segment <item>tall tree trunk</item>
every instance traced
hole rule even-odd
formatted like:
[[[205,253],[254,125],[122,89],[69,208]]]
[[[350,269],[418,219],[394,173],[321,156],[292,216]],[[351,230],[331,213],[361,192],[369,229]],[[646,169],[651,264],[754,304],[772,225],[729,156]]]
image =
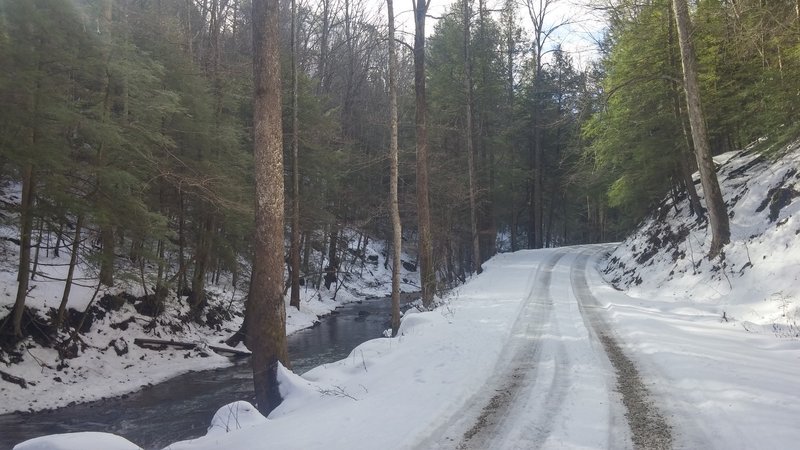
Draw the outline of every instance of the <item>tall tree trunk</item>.
[[[418,218],[418,243],[420,278],[422,290],[423,307],[430,308],[432,304],[435,291],[436,280],[433,256],[429,191],[427,143],[427,105],[425,79],[425,20],[430,0],[412,0],[413,4],[415,21],[415,32],[413,53],[414,57],[415,91],[416,113],[415,119],[416,129],[416,187]]]
[[[20,213],[20,251],[18,271],[18,287],[15,302],[13,320],[14,332],[17,337],[22,337],[22,331],[21,326],[29,282],[31,238],[33,225],[34,176],[32,164],[28,163],[23,167],[22,174],[22,195]]]
[[[340,262],[337,255],[337,249],[339,230],[337,225],[335,222],[330,225],[330,231],[328,253],[328,265],[325,269],[325,283],[326,289],[330,289],[331,285],[338,280],[338,274]]]
[[[291,0],[291,38],[292,114],[292,140],[291,144],[292,156],[292,208],[290,253],[291,281],[290,305],[300,310],[300,285],[299,281],[300,275],[300,237],[301,233],[300,226],[299,163],[299,130],[298,107],[298,79],[297,56],[297,36],[296,23],[297,17],[296,0]]]
[[[165,264],[164,258],[165,254],[165,244],[163,239],[159,239],[157,245],[157,253],[158,265],[156,282],[155,287],[157,293],[161,290],[163,283]]]
[[[62,297],[54,324],[54,326],[57,330],[63,322],[68,302],[74,275],[74,271],[76,266],[80,241],[81,231],[83,224],[83,215],[79,215],[76,222],[71,251],[69,266]]]
[[[34,281],[38,269],[39,257],[42,242],[43,234],[44,221],[42,217],[39,217],[38,233],[35,248],[33,263],[30,275],[30,279]]]
[[[251,361],[253,369],[255,393],[258,409],[265,417],[282,402],[278,386],[277,375],[278,363],[289,364],[286,338],[285,305],[282,293],[284,252],[283,239],[284,211],[280,60],[279,20],[280,10],[280,0],[252,0],[254,65],[254,154],[256,213],[256,223],[254,241],[254,262],[246,314],[246,342],[253,354]]]
[[[710,152],[710,147],[700,95],[696,57],[690,35],[691,24],[686,0],[673,0],[673,4],[680,46],[687,106],[692,136],[707,208],[712,238],[708,256],[712,258],[716,257],[725,245],[730,242],[729,219],[724,201],[716,175],[714,164]]]
[[[106,64],[103,90],[104,90],[103,108],[101,122],[105,124],[111,120],[112,90],[111,60],[112,34],[111,30],[113,7],[113,0],[103,0],[100,21],[100,25],[103,43],[102,48],[103,58]],[[101,246],[101,252],[99,278],[100,284],[107,286],[113,286],[115,250],[114,249],[115,244],[113,223],[107,218],[99,219]],[[98,149],[97,162],[97,196],[100,210],[111,208],[102,192],[105,188],[100,180],[99,172],[104,170],[104,163],[107,143],[101,142]]]
[[[699,218],[704,217],[704,212],[696,189],[692,177],[692,172],[689,159],[692,148],[691,139],[684,119],[680,97],[677,84],[672,81],[670,88],[675,119],[679,122],[684,140],[685,148],[679,148],[677,158],[679,172],[688,195],[690,203],[690,212]],[[676,59],[673,51],[674,37],[673,21],[670,19],[668,27],[668,36],[669,62],[671,68],[678,69]]]
[[[387,0],[389,35],[388,43],[389,47],[389,88],[390,106],[389,110],[390,122],[390,146],[389,150],[390,166],[390,186],[389,199],[393,236],[392,298],[392,335],[397,336],[400,324],[400,278],[402,235],[398,197],[399,160],[398,149],[398,125],[397,84],[396,78],[397,70],[397,59],[395,45],[395,33],[393,1]]]
[[[205,292],[205,279],[209,264],[211,252],[213,234],[215,227],[215,221],[212,213],[207,212],[201,229],[195,251],[195,265],[192,278],[191,295],[189,299],[190,306],[194,314],[198,314],[204,307],[206,303]]]
[[[327,72],[329,45],[330,27],[331,19],[330,21],[331,9],[330,4],[331,0],[322,0],[322,27],[320,31],[320,38],[319,59],[318,66],[319,89],[321,89],[321,93],[327,93],[329,89],[329,77],[327,76]]]
[[[479,237],[477,226],[477,188],[473,139],[472,118],[472,68],[470,52],[470,35],[471,13],[470,0],[463,0],[464,25],[463,30],[463,49],[465,78],[464,76],[465,102],[465,128],[464,133],[468,164],[470,219],[473,263],[471,269],[478,274],[482,273]]]
[[[515,50],[515,41],[514,37],[516,21],[515,20],[515,0],[506,0],[505,5],[504,17],[506,53],[506,97],[506,120],[509,125],[514,122],[514,72]],[[512,252],[518,250],[517,235],[517,211],[512,211],[510,218],[510,243]],[[514,205],[513,196],[510,203]],[[512,191],[514,190],[513,181],[512,183]]]
[[[180,296],[183,296],[187,287],[186,274],[187,271],[185,253],[186,245],[186,230],[185,207],[184,196],[182,190],[179,189],[178,195],[179,199],[178,235],[178,262],[177,289]]]
[[[541,126],[539,118],[539,114],[540,102],[538,90],[541,89],[540,84],[541,77],[537,70],[536,85],[534,89],[536,101],[534,116],[533,130],[534,136],[534,169],[533,178],[532,201],[534,228],[534,248],[542,248],[543,244],[543,154]]]

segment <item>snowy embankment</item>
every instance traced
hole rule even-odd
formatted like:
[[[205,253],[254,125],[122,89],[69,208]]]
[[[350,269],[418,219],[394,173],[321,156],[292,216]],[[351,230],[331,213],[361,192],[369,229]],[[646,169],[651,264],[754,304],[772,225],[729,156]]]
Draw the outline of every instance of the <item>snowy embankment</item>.
[[[710,260],[706,256],[712,238],[705,221],[699,222],[690,213],[689,203],[685,196],[675,203],[670,198],[662,204],[658,211],[612,253],[605,272],[607,279],[630,296],[647,300],[666,313],[682,311],[710,316],[751,333],[766,333],[789,338],[800,338],[800,197],[800,140],[768,156],[751,150],[728,153],[714,159],[719,166],[718,177],[730,217],[731,243],[725,246],[720,257]],[[702,198],[702,187],[697,183],[698,191]]]
[[[744,152],[721,157],[720,179],[732,214],[732,243],[725,248],[725,258],[709,261],[703,257],[710,242],[706,227],[695,223],[685,202],[670,204],[608,257],[597,247],[585,273],[589,290],[623,349],[638,367],[651,399],[672,427],[673,443],[679,448],[792,448],[800,439],[796,420],[800,415],[800,341],[797,337],[800,217],[795,216],[800,206],[796,198],[800,155],[794,147],[778,160]],[[405,317],[400,338],[370,341],[354,350],[348,359],[313,370],[301,378],[284,370],[281,389],[287,400],[266,419],[258,416],[243,427],[219,425],[236,421],[232,406],[222,407],[205,438],[173,444],[173,449],[252,448],[412,448],[426,442],[457,413],[465,411],[465,401],[491,384],[494,369],[537,270],[553,253],[549,250],[500,255],[491,260],[485,273],[464,286],[439,310]],[[559,302],[574,295],[576,267],[568,257],[554,269],[553,296]],[[589,398],[558,407],[565,421],[579,420],[609,406],[593,405]],[[559,432],[564,424],[542,431],[548,439],[538,443],[549,447],[570,446],[582,438]],[[536,382],[532,398],[549,398],[554,387]],[[458,447],[460,436],[434,438],[440,448]],[[598,387],[581,385],[578,377],[568,392],[591,392]],[[525,427],[531,418],[513,416],[508,419]],[[571,420],[562,411],[577,411]],[[610,280],[627,292],[611,288]],[[572,284],[565,281],[572,272]]]
[[[209,345],[225,347],[222,342],[238,330],[243,322],[244,300],[247,287],[244,282],[234,288],[229,278],[208,286],[208,304],[199,322],[191,320],[187,298],[170,293],[164,303],[164,311],[154,317],[142,308],[140,297],[144,293],[137,276],[121,280],[115,288],[97,290],[97,277],[90,263],[81,263],[77,266],[68,306],[67,322],[74,327],[79,323],[90,301],[94,301],[72,359],[62,359],[55,347],[69,338],[72,329],[53,334],[48,312],[59,307],[70,258],[68,242],[57,257],[49,250],[41,250],[36,278],[31,281],[26,306],[38,316],[33,328],[39,332],[4,351],[0,348],[0,371],[24,381],[24,386],[0,378],[0,414],[18,411],[36,411],[126,394],[186,372],[224,367],[233,364],[231,360],[210,350]],[[312,326],[321,318],[345,303],[373,296],[387,296],[391,272],[382,265],[385,258],[382,241],[373,241],[367,248],[358,268],[346,262],[351,274],[341,274],[340,278],[347,277],[344,287],[317,290],[310,286],[301,288],[301,309],[289,308],[287,295],[287,334]],[[0,226],[0,282],[0,319],[7,316],[13,307],[17,286],[18,247],[13,241],[19,236],[16,225]],[[193,350],[168,349],[161,351],[141,348],[133,343],[136,338],[171,340],[198,344]],[[418,275],[402,269],[403,289],[407,292],[417,291]],[[11,185],[2,189],[5,203],[12,204],[19,202],[19,186]],[[54,242],[43,241],[44,248],[55,246]]]
[[[170,449],[267,448],[320,448],[343,449],[412,448],[457,413],[473,395],[481,390],[492,374],[535,277],[537,268],[552,255],[552,251],[499,254],[484,266],[485,272],[457,290],[447,302],[434,311],[404,315],[398,338],[371,340],[354,349],[349,358],[313,369],[300,377],[286,370],[281,371],[281,391],[286,400],[266,419],[262,418],[241,427],[233,426],[229,433],[219,426],[219,415],[234,417],[229,407],[222,407],[207,436],[196,440],[173,444]]]
[[[591,246],[500,254],[485,264],[485,272],[458,289],[435,311],[405,315],[398,338],[371,340],[354,349],[348,358],[316,368],[301,376],[280,370],[283,403],[265,419],[251,405],[241,402],[221,406],[204,438],[172,444],[169,449],[329,448],[336,449],[409,448],[458,448],[466,435],[441,433],[451,424],[481,427],[482,412],[504,407],[479,401],[495,394],[497,369],[510,342],[522,339],[539,340],[538,364],[533,365],[523,407],[509,412],[500,430],[533,430],[537,440],[527,441],[508,434],[487,442],[504,442],[504,448],[632,448],[620,393],[610,393],[625,373],[614,373],[598,338],[587,326],[597,315],[638,369],[648,398],[669,423],[674,448],[794,448],[800,440],[800,380],[800,339],[796,337],[798,257],[797,181],[798,153],[793,151],[776,163],[753,154],[729,155],[720,177],[733,214],[733,239],[722,260],[709,261],[702,258],[711,238],[686,215],[686,204],[670,205],[621,246]],[[511,335],[526,304],[544,303],[550,302],[551,314],[541,323],[541,336]],[[54,435],[25,443],[20,449],[52,444],[68,444],[65,436]],[[77,434],[65,448],[91,448],[95,435]],[[135,447],[127,441],[118,441],[111,448]],[[543,401],[548,407],[528,408]],[[628,291],[611,288],[610,281]]]
[[[280,378],[284,402],[266,418],[244,401],[221,406],[204,437],[173,444],[170,449],[218,449],[301,448],[356,449],[395,448],[458,448],[466,434],[449,431],[481,427],[480,417],[493,408],[497,374],[510,342],[531,339],[539,362],[528,369],[533,373],[499,373],[532,380],[524,392],[522,406],[506,413],[501,430],[523,431],[486,438],[490,442],[504,442],[501,448],[632,448],[624,406],[613,390],[615,376],[594,333],[587,330],[587,309],[604,317],[626,353],[635,362],[655,408],[660,410],[670,425],[675,448],[793,448],[800,438],[795,418],[800,417],[800,341],[780,338],[766,334],[754,334],[720,321],[717,317],[686,308],[665,309],[664,302],[632,298],[606,284],[598,269],[608,245],[499,254],[485,265],[485,273],[472,279],[435,311],[405,315],[398,338],[370,340],[356,348],[347,359],[315,368],[301,376],[281,369]],[[549,317],[539,317],[542,335],[512,334],[526,304],[537,306],[549,298],[552,302]],[[57,444],[70,449],[93,448],[97,434],[81,434],[45,436],[18,446],[19,450]],[[131,442],[103,437],[111,449],[136,448]],[[581,257],[591,255],[587,265]],[[532,433],[537,440],[524,440]]]
[[[731,243],[725,246],[721,257],[709,260],[706,256],[711,240],[709,229],[690,215],[686,197],[674,204],[671,198],[605,260],[603,277],[623,293],[605,286],[595,273],[596,293],[631,354],[637,355],[643,373],[652,383],[653,395],[664,404],[681,436],[685,448],[793,448],[800,439],[800,381],[800,203],[800,142],[796,142],[767,156],[748,150],[717,156],[718,175],[730,217]]]

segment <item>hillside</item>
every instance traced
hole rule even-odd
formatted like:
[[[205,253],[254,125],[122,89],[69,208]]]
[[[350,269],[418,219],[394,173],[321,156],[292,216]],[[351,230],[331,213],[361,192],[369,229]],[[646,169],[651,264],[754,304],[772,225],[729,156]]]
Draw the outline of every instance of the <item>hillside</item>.
[[[715,158],[718,167],[718,175],[730,217],[731,240],[720,257],[710,260],[706,256],[711,240],[706,221],[691,216],[687,197],[667,198],[637,230],[611,253],[604,271],[607,279],[617,288],[653,307],[695,309],[698,314],[719,316],[719,320],[755,333],[772,333],[781,337],[800,337],[798,326],[800,319],[800,245],[800,141],[794,141],[788,145],[764,150],[760,142],[740,151],[727,153]],[[697,187],[702,197],[702,188],[697,181]]]

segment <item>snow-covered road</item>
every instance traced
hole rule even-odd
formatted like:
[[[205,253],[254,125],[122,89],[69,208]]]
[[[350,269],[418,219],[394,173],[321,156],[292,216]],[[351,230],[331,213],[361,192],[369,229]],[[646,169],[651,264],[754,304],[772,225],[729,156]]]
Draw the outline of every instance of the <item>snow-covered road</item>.
[[[596,308],[596,302],[585,279],[588,256],[604,248],[598,247],[583,249],[576,247],[555,251],[538,269],[494,374],[468,405],[421,447],[493,449],[520,448],[627,448],[634,442],[641,448],[668,448],[671,440],[668,427],[654,405],[648,402],[646,390],[640,381],[636,371],[619,349],[610,330]]]
[[[450,448],[482,449],[551,448],[794,448],[800,440],[800,341],[752,333],[690,302],[668,298],[633,299],[607,285],[596,268],[610,246],[597,245],[500,254],[487,263],[484,274],[473,278],[436,311],[406,315],[398,338],[370,340],[355,349],[347,359],[313,369],[302,377],[282,371],[283,404],[265,419],[236,407],[222,409],[207,437],[175,444],[170,448],[214,449],[299,448],[307,449]]]

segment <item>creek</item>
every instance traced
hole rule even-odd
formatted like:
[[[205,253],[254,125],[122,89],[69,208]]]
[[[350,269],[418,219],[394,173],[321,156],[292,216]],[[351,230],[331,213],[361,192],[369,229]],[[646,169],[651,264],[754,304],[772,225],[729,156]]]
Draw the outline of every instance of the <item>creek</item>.
[[[219,407],[237,400],[253,401],[252,371],[248,362],[244,361],[226,368],[184,374],[125,396],[84,403],[62,408],[32,413],[16,413],[0,415],[0,449],[11,448],[18,443],[41,435],[85,431],[102,431],[120,435],[146,449],[161,448],[173,442],[204,436],[213,415]],[[381,337],[384,330],[390,327],[391,299],[386,297],[343,305],[313,327],[295,332],[287,338],[293,372],[301,374],[319,365],[346,358],[355,347],[368,340]],[[404,294],[403,302],[419,297],[412,294]]]

